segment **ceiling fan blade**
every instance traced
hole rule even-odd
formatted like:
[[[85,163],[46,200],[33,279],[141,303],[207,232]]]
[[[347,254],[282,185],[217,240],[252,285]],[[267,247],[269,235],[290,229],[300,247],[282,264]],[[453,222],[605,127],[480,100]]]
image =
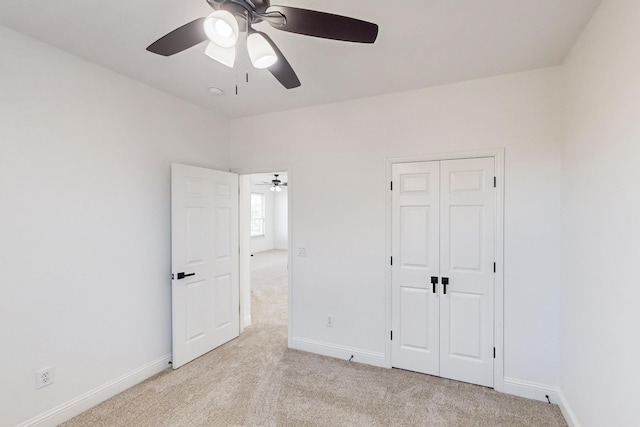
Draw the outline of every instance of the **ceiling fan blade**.
[[[279,25],[269,22],[273,27],[285,31],[311,36],[336,40],[364,43],[372,43],[376,40],[378,32],[378,25],[353,18],[316,11],[284,6],[271,6],[267,9],[267,13],[274,12],[279,12],[285,16],[286,20],[284,25]]]
[[[204,18],[199,18],[180,27],[159,39],[146,48],[148,51],[165,56],[169,56],[178,53],[191,47],[208,39],[205,33],[203,26]]]
[[[263,32],[255,31],[264,37],[274,50],[278,59],[275,64],[267,68],[276,79],[287,89],[295,88],[301,86],[301,84],[295,72],[287,60],[277,46],[269,36]]]

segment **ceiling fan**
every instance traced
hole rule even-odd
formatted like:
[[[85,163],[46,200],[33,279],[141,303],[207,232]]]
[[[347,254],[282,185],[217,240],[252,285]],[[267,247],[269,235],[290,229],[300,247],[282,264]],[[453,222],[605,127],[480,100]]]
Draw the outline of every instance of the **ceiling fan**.
[[[265,181],[261,183],[255,185],[271,185],[270,190],[274,192],[280,192],[282,191],[282,187],[284,187],[288,186],[288,182],[283,182],[279,179],[278,178],[279,174],[274,174],[274,179],[270,181]]]
[[[378,26],[372,23],[344,16],[311,10],[284,6],[271,6],[269,0],[205,0],[215,10],[209,16],[197,19],[182,26],[162,37],[147,47],[148,51],[165,56],[169,56],[178,53],[204,41],[209,40],[205,53],[213,59],[230,67],[234,66],[236,54],[235,47],[240,32],[247,32],[247,48],[249,56],[254,67],[260,69],[266,68],[285,88],[290,89],[300,86],[300,82],[295,72],[282,53],[267,34],[253,29],[252,25],[265,21],[275,28],[283,31],[328,39],[362,43],[374,43],[377,37]]]

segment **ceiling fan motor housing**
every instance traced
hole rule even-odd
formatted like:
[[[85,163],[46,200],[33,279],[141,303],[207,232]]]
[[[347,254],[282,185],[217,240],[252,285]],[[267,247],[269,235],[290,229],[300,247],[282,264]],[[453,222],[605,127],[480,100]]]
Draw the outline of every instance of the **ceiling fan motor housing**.
[[[259,15],[265,13],[267,8],[270,6],[269,0],[207,0],[210,6],[216,10],[225,10],[230,12],[237,17],[241,17],[243,19],[238,19],[240,25],[248,19],[251,24],[254,24],[262,21],[262,19]]]

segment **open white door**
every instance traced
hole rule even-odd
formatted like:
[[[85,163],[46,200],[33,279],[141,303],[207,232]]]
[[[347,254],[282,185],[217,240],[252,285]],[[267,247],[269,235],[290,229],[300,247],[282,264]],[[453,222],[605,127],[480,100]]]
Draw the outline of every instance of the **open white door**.
[[[239,332],[238,229],[238,175],[231,173],[177,164],[173,164],[171,185],[172,223],[172,336],[173,369],[177,368],[238,336]]]

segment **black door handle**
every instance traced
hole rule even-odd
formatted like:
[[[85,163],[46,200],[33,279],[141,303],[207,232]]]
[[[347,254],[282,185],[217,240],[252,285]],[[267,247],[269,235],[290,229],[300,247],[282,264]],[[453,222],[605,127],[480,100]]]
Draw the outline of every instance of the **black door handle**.
[[[193,276],[196,274],[194,273],[185,274],[184,272],[180,272],[178,273],[177,274],[177,280],[184,279],[186,277]]]
[[[446,288],[449,283],[449,279],[445,277],[442,277],[443,293],[444,294],[446,295]]]
[[[436,293],[436,286],[438,282],[438,277],[436,276],[431,276],[431,282],[433,289],[433,293]]]

